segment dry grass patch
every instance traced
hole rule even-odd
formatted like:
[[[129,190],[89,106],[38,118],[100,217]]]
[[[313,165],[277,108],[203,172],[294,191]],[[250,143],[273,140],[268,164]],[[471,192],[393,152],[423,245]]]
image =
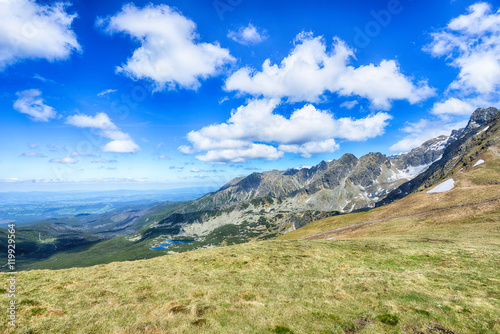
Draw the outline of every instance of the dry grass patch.
[[[500,331],[495,319],[500,318],[498,267],[499,248],[493,241],[498,236],[486,235],[486,244],[456,239],[450,243],[424,233],[416,238],[374,237],[336,241],[270,241],[197,251],[147,260],[54,271],[31,271],[18,273],[19,298],[26,301],[19,308],[19,333],[270,333],[287,329],[296,333],[377,333],[391,331],[404,332],[406,328],[424,328],[429,324],[436,324],[457,332],[475,333]],[[397,317],[397,323],[392,322],[386,314]],[[11,332],[4,321],[3,331]],[[3,294],[0,298],[5,304],[7,298]]]

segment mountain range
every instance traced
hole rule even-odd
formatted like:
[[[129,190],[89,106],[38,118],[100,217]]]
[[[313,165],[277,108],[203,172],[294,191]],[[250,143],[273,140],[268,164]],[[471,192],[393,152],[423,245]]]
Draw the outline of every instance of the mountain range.
[[[19,229],[18,251],[22,260],[20,264],[26,268],[59,268],[73,266],[83,266],[120,260],[132,260],[196,249],[275,238],[320,219],[385,205],[412,193],[422,191],[458,169],[468,167],[479,155],[497,142],[500,123],[499,109],[491,108],[484,109],[478,108],[472,115],[466,127],[452,132],[450,136],[442,136],[429,140],[409,152],[390,156],[379,153],[369,153],[358,158],[351,154],[346,154],[337,160],[323,161],[311,168],[294,168],[282,171],[275,170],[237,178],[227,183],[218,190],[193,201],[163,204],[151,207],[137,207],[123,208],[98,215],[82,215],[48,220]],[[150,249],[163,243],[167,239],[179,239],[193,241],[185,244],[174,244],[167,248],[154,251]],[[0,239],[6,238],[5,230],[0,230]],[[494,178],[489,182],[499,182]]]
[[[494,108],[483,109],[479,107],[472,115],[468,124],[465,128],[453,131],[450,136],[440,136],[427,141],[409,152],[397,155],[387,156],[381,153],[369,153],[358,158],[351,154],[346,154],[337,160],[323,161],[311,168],[291,169],[280,171],[275,170],[261,173],[253,173],[248,176],[234,179],[215,192],[194,201],[179,211],[179,214],[196,212],[225,209],[226,211],[215,215],[184,220],[185,226],[178,225],[182,219],[166,219],[153,227],[158,229],[175,227],[178,233],[195,237],[205,235],[215,228],[229,223],[238,224],[245,220],[258,221],[259,217],[249,217],[243,214],[242,207],[248,209],[246,203],[250,204],[250,208],[263,214],[265,218],[279,223],[281,233],[284,227],[294,230],[313,220],[336,214],[347,213],[358,210],[364,210],[385,204],[414,192],[420,187],[431,184],[436,178],[445,174],[458,163],[464,163],[459,159],[478,142],[471,141],[475,134],[487,137],[486,124],[497,121],[499,110]],[[303,216],[308,212],[314,212],[316,216],[310,214]],[[257,199],[267,199],[265,203]]]

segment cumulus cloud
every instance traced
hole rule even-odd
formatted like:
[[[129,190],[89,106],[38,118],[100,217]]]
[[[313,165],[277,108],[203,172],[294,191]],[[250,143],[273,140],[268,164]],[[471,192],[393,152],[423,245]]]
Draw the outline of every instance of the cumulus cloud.
[[[448,123],[442,120],[438,120],[420,119],[419,121],[414,123],[408,122],[402,130],[406,135],[404,138],[393,145],[389,148],[391,151],[402,152],[406,152],[421,145],[428,140],[443,135],[450,135],[452,130],[466,127],[467,121],[463,121],[454,123]]]
[[[166,5],[149,5],[143,8],[138,8],[132,4],[127,4],[115,15],[105,19],[98,19],[97,24],[103,27],[109,33],[125,33],[141,44],[123,66],[117,67],[117,71],[133,79],[148,79],[154,82],[157,91],[179,87],[189,89],[197,89],[200,85],[200,80],[217,75],[225,64],[235,61],[228,50],[222,47],[217,43],[201,43],[197,42],[196,24],[174,9]]]
[[[279,151],[274,147],[270,145],[260,144],[248,144],[248,146],[239,148],[215,150],[210,150],[204,155],[197,155],[196,158],[201,161],[212,163],[218,163],[222,164],[229,163],[243,163],[249,160],[256,159],[276,160],[283,157],[284,153]]]
[[[280,145],[278,147],[281,151],[293,153],[300,153],[302,157],[307,158],[311,157],[313,154],[328,153],[332,153],[339,149],[339,145],[335,141],[334,139],[326,139],[328,140],[320,141],[308,142],[304,144],[298,145]]]
[[[445,57],[449,65],[459,70],[457,77],[447,88],[445,99],[434,106],[433,113],[443,115],[447,114],[456,115],[470,115],[475,108],[471,108],[466,113],[466,109],[471,105],[470,99],[481,100],[487,105],[498,104],[500,83],[500,11],[493,12],[490,4],[483,2],[479,2],[468,7],[467,13],[452,19],[447,26],[432,34],[432,42],[424,47],[424,51],[428,52],[434,57]]]
[[[427,140],[442,135],[447,135],[453,130],[465,126],[470,115],[479,107],[499,106],[500,70],[500,11],[493,12],[490,4],[483,2],[479,2],[468,7],[467,12],[453,19],[444,27],[431,34],[432,41],[422,49],[434,57],[442,57],[446,60],[448,65],[458,69],[457,77],[448,86],[442,99],[434,103],[430,111],[432,116],[414,123],[409,123],[403,128],[404,138],[389,148],[394,151],[407,151],[420,145]]]
[[[296,37],[294,50],[278,64],[272,64],[270,58],[264,61],[261,72],[248,67],[241,68],[230,76],[225,83],[225,90],[249,94],[257,97],[286,98],[291,102],[316,102],[321,100],[322,95],[326,92],[336,93],[341,96],[358,96],[366,98],[371,102],[371,108],[386,110],[390,109],[392,100],[408,100],[412,105],[434,95],[434,89],[429,87],[425,81],[413,83],[411,78],[404,75],[395,60],[384,60],[378,65],[370,64],[357,67],[349,65],[349,61],[354,57],[353,51],[340,38],[334,38],[333,47],[329,52],[323,37],[313,37],[312,33],[302,33]]]
[[[436,115],[469,115],[475,110],[475,106],[469,102],[458,99],[454,97],[449,98],[440,102],[436,102],[433,106],[431,112]]]
[[[56,111],[50,106],[46,105],[41,97],[42,93],[36,89],[31,89],[15,93],[18,97],[13,106],[15,110],[30,116],[32,120],[37,121],[47,122],[50,118],[55,118],[57,115]]]
[[[182,145],[178,147],[178,149],[181,153],[186,154],[190,154],[194,153],[194,149],[193,151],[192,147],[186,145]]]
[[[140,148],[132,139],[129,134],[122,132],[109,118],[107,114],[103,113],[99,113],[94,116],[90,116],[82,114],[70,116],[67,118],[66,123],[81,128],[92,128],[100,130],[101,135],[112,140],[112,141],[102,147],[102,151],[106,152],[127,153],[133,153],[140,149]]]
[[[66,158],[55,158],[48,161],[52,163],[67,164],[75,164],[79,162],[77,159],[69,157],[64,157]]]
[[[13,64],[24,59],[46,59],[50,61],[67,59],[73,51],[81,50],[75,34],[71,29],[71,24],[77,15],[66,13],[67,2],[56,2],[49,5],[41,5],[32,0],[2,0],[0,4],[0,71]]]
[[[259,31],[255,26],[250,23],[247,27],[242,27],[236,31],[229,31],[227,37],[231,39],[240,44],[247,45],[253,45],[263,42],[267,37],[265,31]]]
[[[332,152],[338,148],[334,138],[338,138],[350,140],[365,140],[383,134],[386,125],[391,116],[383,112],[371,115],[361,119],[343,118],[336,119],[330,112],[319,110],[310,104],[296,110],[287,118],[274,112],[280,103],[278,99],[256,99],[234,110],[230,118],[224,123],[207,126],[197,131],[192,131],[186,136],[193,146],[179,146],[180,151],[187,154],[195,152],[208,151],[205,155],[195,156],[200,160],[210,162],[243,162],[248,160],[261,158],[271,160],[277,159],[283,156],[283,152],[298,153],[305,157],[309,157],[313,154]]]

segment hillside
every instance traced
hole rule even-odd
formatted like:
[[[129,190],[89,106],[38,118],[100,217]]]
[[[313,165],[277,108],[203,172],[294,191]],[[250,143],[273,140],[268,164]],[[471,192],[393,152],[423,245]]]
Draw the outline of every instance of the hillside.
[[[451,169],[427,187],[385,206],[366,211],[325,218],[286,234],[278,240],[259,241],[225,247],[205,249],[131,262],[118,262],[90,267],[59,270],[33,270],[18,273],[19,289],[18,332],[33,333],[361,333],[500,333],[500,283],[498,276],[500,249],[500,133],[497,119],[467,139],[466,149]],[[454,179],[454,189],[439,193],[427,193],[450,179]],[[4,319],[2,331],[11,332]],[[0,296],[2,303],[8,303],[6,293]]]
[[[396,203],[383,206],[369,211],[318,220],[298,230],[285,235],[282,239],[309,238],[322,238],[353,235],[365,235],[363,231],[369,231],[373,223],[378,225],[376,229],[380,230],[382,225],[390,226],[391,222],[407,219],[413,221],[417,219],[424,221],[436,219],[443,215],[447,219],[452,215],[473,218],[479,213],[500,209],[500,114],[498,113],[488,123],[484,123],[459,141],[447,148],[442,159],[436,162],[426,171],[413,180],[401,186],[402,189],[413,189],[415,193],[401,199]],[[427,193],[435,186],[451,178],[454,182],[454,189],[443,193]],[[363,225],[329,233],[324,233],[333,229],[355,224]],[[389,227],[385,233],[392,233]],[[313,235],[324,232],[321,236]],[[406,226],[401,229],[409,228]]]
[[[390,193],[376,205],[384,205],[391,202],[396,199],[401,198],[408,194],[428,187],[438,180],[442,179],[449,173],[453,174],[459,169],[469,166],[483,152],[493,145],[497,144],[500,119],[500,113],[498,109],[494,108],[488,108],[486,109],[478,108],[471,116],[466,128],[453,131],[451,136],[452,140],[443,151],[443,156],[424,171],[409,182],[405,183]],[[497,151],[491,151],[494,155]]]

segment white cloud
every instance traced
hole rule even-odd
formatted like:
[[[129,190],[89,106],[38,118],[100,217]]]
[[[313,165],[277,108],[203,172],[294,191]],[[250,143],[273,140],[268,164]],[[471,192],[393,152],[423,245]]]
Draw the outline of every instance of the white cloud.
[[[486,103],[490,101],[498,101],[500,97],[499,91],[500,87],[500,11],[493,12],[490,4],[483,2],[479,2],[467,8],[468,12],[451,20],[446,27],[432,34],[433,41],[424,47],[424,51],[428,52],[434,57],[445,57],[449,61],[449,65],[459,70],[457,77],[448,87],[445,100],[437,104],[432,111],[437,114],[471,114],[465,111],[466,105],[472,99],[481,100]],[[449,107],[450,112],[446,112],[445,107]],[[462,105],[456,99],[462,100]]]
[[[33,79],[39,80],[43,82],[46,82],[55,83],[55,81],[50,79],[45,78],[38,74],[35,74],[33,77]]]
[[[13,106],[16,110],[20,112],[31,116],[32,120],[37,121],[41,121],[46,122],[50,119],[56,117],[57,115],[56,111],[51,106],[45,105],[43,100],[41,97],[41,91],[35,89],[31,89],[15,93],[18,97]]]
[[[140,79],[151,79],[156,86],[155,90],[160,91],[166,88],[173,89],[180,87],[188,89],[197,89],[200,85],[200,80],[217,75],[223,65],[235,61],[228,50],[220,47],[219,43],[197,43],[196,24],[174,9],[166,5],[149,5],[141,9],[131,4],[126,4],[119,13],[106,19],[98,19],[97,24],[105,28],[108,33],[124,33],[129,35],[141,45],[127,61],[124,65],[117,67],[117,72],[122,73],[135,80]]]
[[[67,123],[74,126],[84,128],[88,127],[91,128],[95,128],[103,130],[115,130],[116,126],[113,123],[109,118],[107,114],[103,113],[99,113],[95,116],[91,116],[80,114],[71,116],[67,118]]]
[[[306,158],[310,158],[314,154],[328,153],[332,153],[339,149],[339,145],[335,141],[334,139],[327,139],[327,140],[316,142],[308,142],[304,144],[300,145],[279,145],[278,149],[285,152],[294,153],[300,153],[302,157]]]
[[[194,149],[193,151],[192,147],[186,145],[182,145],[178,147],[178,149],[181,153],[186,154],[190,154],[194,153]]]
[[[278,64],[271,64],[270,58],[265,60],[260,71],[256,71],[248,67],[241,68],[230,76],[225,82],[225,90],[249,94],[257,97],[286,98],[291,102],[298,102],[302,101],[315,102],[320,101],[322,96],[326,92],[331,92],[343,96],[358,96],[366,98],[370,101],[373,108],[385,110],[390,109],[392,100],[407,100],[413,104],[428,98],[434,94],[434,90],[422,81],[414,84],[411,79],[402,74],[400,69],[394,60],[384,60],[378,65],[371,64],[357,67],[348,65],[350,59],[355,57],[353,52],[340,38],[334,38],[333,49],[328,52],[323,37],[313,37],[311,33],[302,33],[296,37],[294,50]]]
[[[267,38],[265,31],[259,32],[257,28],[250,23],[247,27],[242,27],[236,31],[229,31],[227,37],[235,41],[240,44],[247,45],[252,45],[260,43]]]
[[[342,103],[340,106],[341,107],[345,108],[350,110],[351,109],[355,107],[357,104],[358,106],[358,101],[354,100],[350,101],[347,101]]]
[[[17,178],[6,178],[4,179],[0,179],[0,182],[9,183],[22,182],[22,180]]]
[[[79,51],[81,48],[71,27],[72,22],[77,15],[66,13],[67,3],[57,2],[50,5],[39,5],[33,0],[1,0],[0,5],[0,43],[1,47],[0,58],[0,71],[22,59],[46,59],[50,61],[67,59],[74,50]]]
[[[196,158],[201,161],[212,163],[243,163],[249,160],[256,159],[276,160],[284,156],[283,152],[278,151],[275,147],[263,144],[249,144],[248,147],[230,149],[214,150],[210,150],[204,155],[197,155]]]
[[[77,159],[69,157],[64,157],[66,158],[55,158],[50,160],[49,162],[53,163],[68,164],[75,164],[79,162]]]
[[[97,96],[101,97],[111,93],[117,92],[117,90],[115,89],[108,89],[106,90],[105,90],[97,94]]]
[[[105,152],[126,153],[131,153],[136,152],[139,148],[139,147],[133,140],[129,139],[125,140],[114,140],[106,144],[102,149]]]
[[[66,123],[81,128],[94,128],[100,130],[102,136],[113,140],[101,148],[105,152],[128,153],[133,153],[140,149],[140,148],[132,139],[129,135],[119,130],[113,122],[109,118],[107,114],[103,113],[99,113],[94,116],[82,115],[75,115],[67,117]]]
[[[433,119],[422,119],[416,123],[409,123],[402,131],[406,134],[404,138],[389,148],[394,151],[407,151],[420,145],[427,140],[442,135],[448,135],[453,129],[457,129],[466,125],[469,116],[479,107],[499,106],[500,95],[500,10],[493,13],[490,4],[483,2],[479,2],[468,7],[467,13],[451,20],[443,29],[431,34],[433,41],[422,49],[435,57],[445,57],[449,65],[458,69],[458,74],[455,80],[449,84],[442,99],[434,104],[429,113],[438,116]]]
[[[391,151],[404,152],[410,151],[410,150],[419,146],[428,140],[443,135],[450,135],[451,131],[457,129],[465,127],[468,121],[464,121],[455,123],[448,123],[442,120],[434,120],[422,119],[415,123],[408,122],[406,126],[401,130],[407,134],[405,138],[396,143],[389,148]]]
[[[44,157],[46,156],[42,154],[37,152],[24,152],[26,153],[22,153],[21,156],[26,157]]]
[[[382,112],[360,119],[344,118],[337,119],[329,112],[316,109],[313,105],[308,104],[292,113],[289,119],[274,112],[281,101],[274,99],[258,99],[250,101],[246,106],[241,106],[232,112],[231,117],[224,123],[207,126],[197,131],[192,131],[186,136],[193,146],[182,145],[179,150],[187,155],[194,152],[209,151],[206,155],[196,157],[201,160],[213,162],[220,158],[222,162],[240,162],[253,158],[276,159],[281,157],[283,152],[299,153],[306,157],[316,154],[332,152],[338,148],[333,138],[340,138],[350,140],[365,140],[383,134],[386,125],[391,116]],[[278,145],[279,152],[273,145]]]
[[[475,110],[475,106],[468,102],[452,97],[448,99],[440,102],[435,102],[430,113],[437,115],[470,115]]]

